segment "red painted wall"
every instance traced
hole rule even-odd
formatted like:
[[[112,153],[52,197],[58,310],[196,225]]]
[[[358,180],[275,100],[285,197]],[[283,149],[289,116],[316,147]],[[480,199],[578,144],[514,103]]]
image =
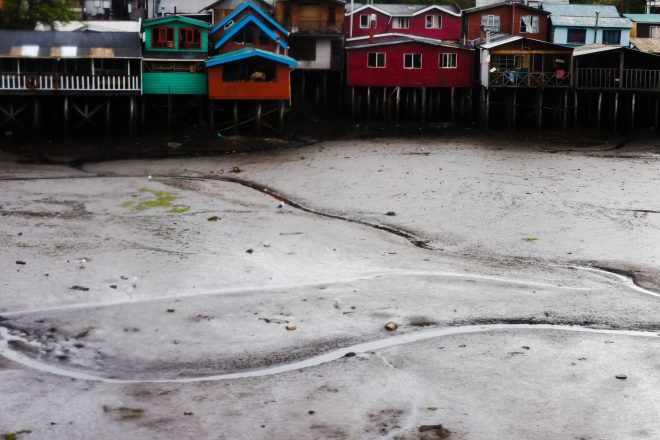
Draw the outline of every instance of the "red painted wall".
[[[469,50],[434,46],[426,44],[412,43],[392,45],[347,50],[347,86],[428,87],[470,87],[472,84],[474,52]],[[422,53],[422,69],[403,69],[404,53]],[[368,52],[386,53],[385,68],[371,68],[367,67]],[[445,69],[439,67],[440,53],[457,53],[457,68]]]
[[[223,82],[222,77],[222,65],[212,67],[208,69],[208,93],[210,99],[219,100],[290,100],[290,70],[288,66],[278,63],[276,73],[276,81],[264,82]]]
[[[393,17],[381,13],[370,8],[366,8],[353,16],[353,37],[365,36],[370,34],[370,29],[360,28],[360,16],[375,13],[377,17],[375,30],[375,34],[388,33],[394,33],[407,34],[431,38],[446,40],[459,40],[461,33],[461,17],[457,17],[442,11],[435,9],[429,11],[409,18],[409,29],[395,29],[392,27]],[[442,27],[439,29],[425,29],[425,15],[438,15],[442,16]],[[350,32],[350,16],[346,16],[345,21],[345,35],[349,38]]]
[[[473,40],[481,37],[481,17],[484,15],[498,15],[500,18],[500,33],[504,33],[536,39],[544,41],[548,41],[548,15],[528,8],[515,7],[511,5],[504,5],[470,13],[464,12],[465,16],[465,27],[463,31],[467,40]],[[539,33],[520,33],[520,17],[528,15],[539,16]]]

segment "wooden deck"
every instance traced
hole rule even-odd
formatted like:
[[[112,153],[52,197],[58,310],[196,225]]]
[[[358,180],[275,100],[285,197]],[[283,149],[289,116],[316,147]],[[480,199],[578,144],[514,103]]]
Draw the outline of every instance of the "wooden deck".
[[[531,72],[506,71],[502,72],[489,72],[488,83],[490,87],[510,87],[533,88],[566,87],[571,87],[571,74],[567,72],[559,75],[555,72]]]
[[[141,90],[140,75],[127,75],[107,76],[42,74],[0,74],[0,93],[5,94],[17,93],[40,94],[66,93],[123,94],[139,94]]]
[[[578,89],[611,90],[646,91],[660,91],[660,70],[638,69],[600,68],[578,68],[576,77],[575,86]]]

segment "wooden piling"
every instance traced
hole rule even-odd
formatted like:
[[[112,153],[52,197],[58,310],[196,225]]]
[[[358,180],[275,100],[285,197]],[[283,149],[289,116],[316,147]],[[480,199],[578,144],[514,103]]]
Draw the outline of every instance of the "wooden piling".
[[[426,87],[422,87],[421,92],[421,122],[424,123],[426,122],[426,107],[427,91]]]
[[[108,135],[111,131],[111,108],[110,97],[106,98],[105,115],[105,130]]]
[[[453,124],[456,120],[456,103],[455,88],[453,85],[451,88],[451,94],[450,98],[451,102],[451,111],[450,120]]]
[[[614,109],[613,122],[612,127],[613,125],[613,131],[616,133],[618,130],[618,116],[619,98],[619,94],[617,91],[614,95]],[[600,114],[600,98],[599,100],[599,116]],[[598,127],[600,130],[600,122],[599,120]],[[602,96],[602,93],[598,94]]]
[[[33,135],[38,135],[39,133],[41,116],[40,101],[39,97],[35,97],[33,107],[34,105],[33,112]]]
[[[135,124],[136,118],[135,116],[136,98],[133,96],[130,97],[129,108],[129,136],[133,137],[135,133]],[[87,108],[87,104],[86,102],[86,106]]]
[[[285,105],[285,101],[280,101],[279,105],[278,120],[278,130],[280,134],[283,133],[284,129],[284,123]]]
[[[396,94],[395,113],[395,122],[398,123],[400,119],[400,94],[401,90],[400,87],[396,87]]]
[[[602,101],[602,92],[598,92],[597,111],[597,122],[596,126],[599,131],[601,127],[601,121]],[[616,119],[616,103],[615,105],[615,121]],[[615,127],[616,127],[616,122],[614,123]]]
[[[517,88],[514,87],[513,90],[512,114],[511,121],[511,126],[512,130],[516,130],[517,109]]]
[[[635,128],[635,110],[636,98],[636,94],[637,93],[633,92],[631,98],[631,104],[630,125],[630,131],[632,132]]]
[[[568,90],[564,90],[563,93],[563,102],[562,123],[562,130],[564,133],[567,129],[568,111]]]
[[[537,112],[537,123],[536,121],[537,130],[541,130],[542,129],[543,107],[543,89],[539,89],[538,93]]]
[[[355,117],[355,105],[356,101],[355,96],[355,87],[350,87],[351,101],[350,107],[350,111],[351,119],[354,119]]]
[[[371,87],[367,85],[366,106],[366,117],[367,121],[371,119]]]
[[[261,135],[262,125],[262,120],[261,122],[262,114],[262,104],[260,101],[257,103],[256,110],[256,119],[257,131],[257,135]]]
[[[239,135],[239,125],[240,121],[239,120],[238,101],[234,101],[233,106],[233,108],[234,130],[235,134]]]

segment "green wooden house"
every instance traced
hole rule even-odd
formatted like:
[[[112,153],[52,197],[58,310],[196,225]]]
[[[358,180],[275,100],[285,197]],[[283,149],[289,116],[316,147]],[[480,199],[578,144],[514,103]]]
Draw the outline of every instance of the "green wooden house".
[[[142,29],[144,42],[143,61],[143,95],[207,95],[207,77],[204,63],[208,56],[208,31],[210,26],[205,22],[181,16],[168,16],[143,21]]]

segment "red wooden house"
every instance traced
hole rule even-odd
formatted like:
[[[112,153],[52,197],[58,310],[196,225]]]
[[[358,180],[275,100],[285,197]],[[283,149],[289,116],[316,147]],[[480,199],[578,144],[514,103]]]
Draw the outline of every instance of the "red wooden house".
[[[290,73],[297,65],[296,61],[287,55],[288,47],[286,41],[289,33],[269,15],[262,11],[256,3],[247,1],[225,17],[212,28],[210,34],[215,55],[206,61],[208,77],[208,93],[211,100],[211,125],[213,125],[215,101],[233,102],[233,128],[237,131],[241,121],[240,110],[255,111],[255,117],[249,119],[255,119],[258,132],[263,124],[269,126],[261,117],[272,112],[267,109],[262,114],[262,105],[279,106],[279,128],[282,128],[285,106],[291,99]]]
[[[347,85],[351,87],[361,86],[384,87],[427,87],[431,88],[448,87],[471,87],[474,54],[472,50],[456,44],[446,44],[437,40],[407,35],[389,35],[371,38],[363,37],[354,38],[346,44]]]
[[[345,22],[345,34],[347,38],[359,37],[374,34],[396,33],[450,41],[458,41],[461,33],[461,11],[456,5],[417,5],[395,4],[368,4],[364,5],[354,4],[352,9],[348,4]]]
[[[497,3],[463,10],[462,44],[469,45],[472,40],[484,39],[487,31],[494,34],[499,33],[530,38],[543,41],[548,41],[548,19],[549,13],[540,9],[518,3],[505,3]]]

